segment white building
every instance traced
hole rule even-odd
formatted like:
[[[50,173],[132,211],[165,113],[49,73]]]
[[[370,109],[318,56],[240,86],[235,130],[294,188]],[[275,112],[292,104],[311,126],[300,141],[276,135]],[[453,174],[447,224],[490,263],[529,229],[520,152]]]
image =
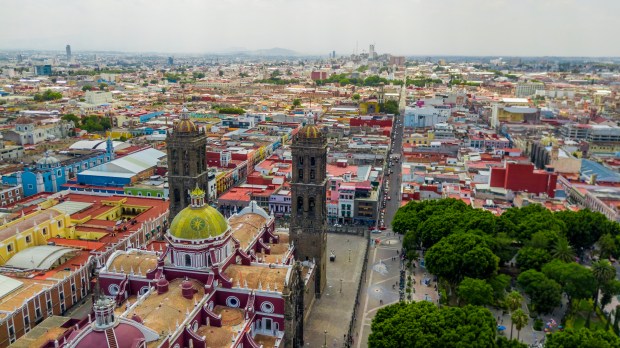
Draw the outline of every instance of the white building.
[[[451,108],[448,106],[431,106],[411,107],[409,106],[405,108],[404,123],[404,127],[415,128],[422,128],[431,127],[438,123],[446,123],[451,113]]]
[[[113,97],[111,92],[99,91],[87,91],[85,94],[85,99],[86,103],[97,105],[113,102]]]

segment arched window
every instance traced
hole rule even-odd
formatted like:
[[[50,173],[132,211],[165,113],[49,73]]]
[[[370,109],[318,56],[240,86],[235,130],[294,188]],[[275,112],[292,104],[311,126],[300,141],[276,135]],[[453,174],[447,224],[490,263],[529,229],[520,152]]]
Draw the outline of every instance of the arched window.
[[[316,170],[312,169],[310,171],[310,178],[311,180],[315,179],[315,171]]]
[[[299,180],[303,180],[303,169],[298,169],[298,178]]]
[[[174,201],[178,203],[180,202],[180,194],[178,188],[175,188],[174,191]]]
[[[297,211],[299,212],[303,210],[303,197],[299,196],[298,198],[297,196]]]
[[[304,160],[303,162],[303,156],[299,156],[298,164],[299,163],[301,165],[303,165]]]
[[[313,167],[315,164],[315,157],[311,157],[310,159],[310,163]]]
[[[191,255],[187,254],[185,254],[185,266],[191,266],[192,264]]]
[[[312,213],[314,213],[315,205],[315,199],[314,197],[310,197],[309,200],[309,211]]]

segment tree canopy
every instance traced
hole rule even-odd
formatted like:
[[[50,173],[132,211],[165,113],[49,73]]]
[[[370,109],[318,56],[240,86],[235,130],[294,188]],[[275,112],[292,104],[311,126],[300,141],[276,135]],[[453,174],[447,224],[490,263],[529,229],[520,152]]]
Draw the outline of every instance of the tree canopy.
[[[569,329],[562,331],[558,331],[547,337],[545,348],[620,348],[620,338],[611,332],[600,330],[593,331],[585,328],[582,328],[577,330]]]
[[[62,93],[58,92],[55,92],[49,89],[48,89],[42,93],[36,93],[34,96],[34,100],[37,101],[46,101],[57,100],[62,98]]]
[[[517,279],[519,285],[523,287],[525,293],[529,295],[533,309],[540,313],[549,313],[561,303],[562,290],[560,285],[555,281],[548,278],[543,273],[533,270],[527,270],[519,275]]]
[[[489,248],[482,237],[469,233],[459,233],[448,236],[444,238],[428,250],[426,254],[426,265],[429,272],[448,280],[451,284],[456,284],[465,277],[484,279],[491,277],[497,271],[499,259]]]
[[[399,303],[380,309],[372,322],[368,344],[369,348],[400,347],[406,348],[429,347],[495,347],[496,327],[495,319],[488,309],[476,306],[454,307],[445,307],[439,308],[432,303],[426,301],[407,303]]]

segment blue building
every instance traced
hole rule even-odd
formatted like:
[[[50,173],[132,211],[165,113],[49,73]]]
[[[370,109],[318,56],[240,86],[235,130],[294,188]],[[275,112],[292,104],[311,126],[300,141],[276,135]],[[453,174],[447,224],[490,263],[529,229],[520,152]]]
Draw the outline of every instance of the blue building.
[[[48,75],[46,76],[52,75],[52,66],[50,65],[41,65],[39,66],[35,66],[35,71],[36,75]]]
[[[69,159],[61,161],[46,152],[45,156],[37,161],[35,165],[31,167],[27,167],[22,171],[2,176],[2,184],[12,186],[23,185],[24,197],[28,197],[41,192],[56,192],[60,190],[62,185],[75,178],[78,173],[110,161],[114,159],[114,153],[112,141],[108,138],[107,143],[106,151],[93,151],[86,154],[81,154]]]

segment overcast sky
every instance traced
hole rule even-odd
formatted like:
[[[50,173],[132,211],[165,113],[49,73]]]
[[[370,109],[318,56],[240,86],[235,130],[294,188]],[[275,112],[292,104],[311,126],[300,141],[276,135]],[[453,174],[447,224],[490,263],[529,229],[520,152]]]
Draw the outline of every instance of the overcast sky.
[[[408,55],[581,56],[620,56],[620,0],[95,0],[0,0],[0,49],[39,49],[64,51],[65,44],[71,44],[73,51],[90,50],[105,50],[203,53],[218,52],[239,48],[254,50],[277,47],[291,49],[301,53],[326,55],[334,49],[340,55],[368,51],[369,43],[375,43],[377,52]]]

